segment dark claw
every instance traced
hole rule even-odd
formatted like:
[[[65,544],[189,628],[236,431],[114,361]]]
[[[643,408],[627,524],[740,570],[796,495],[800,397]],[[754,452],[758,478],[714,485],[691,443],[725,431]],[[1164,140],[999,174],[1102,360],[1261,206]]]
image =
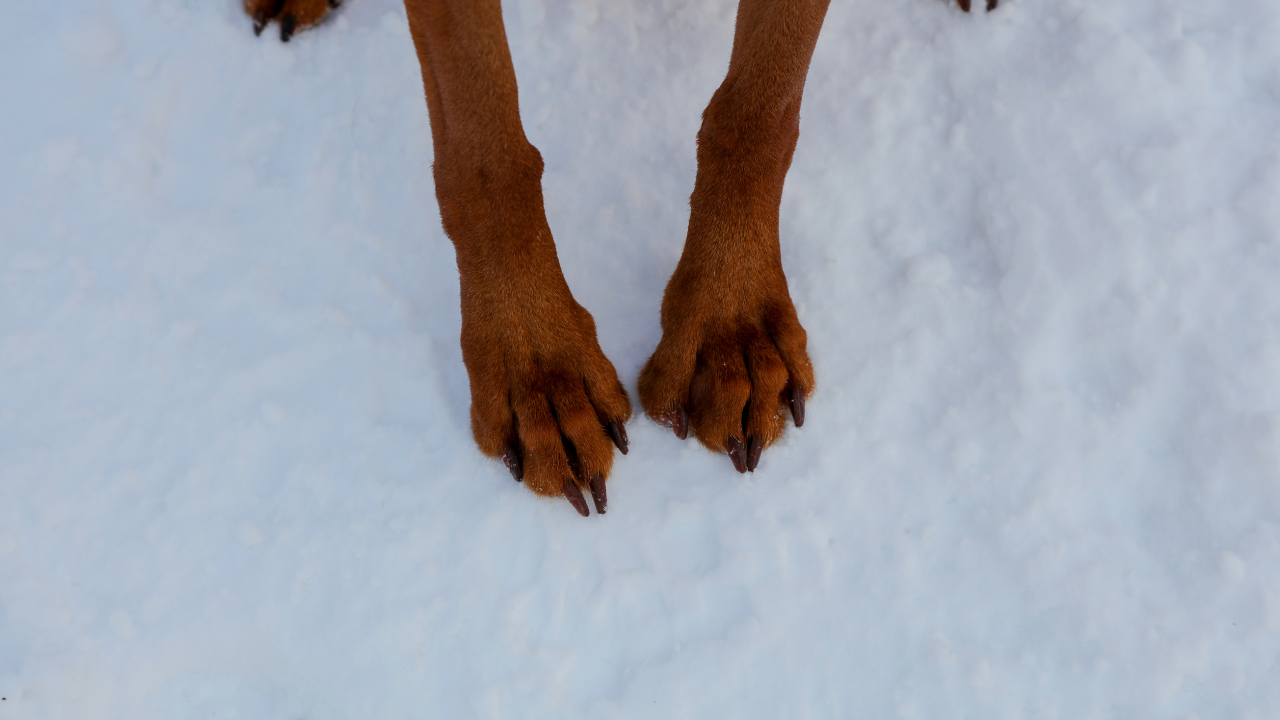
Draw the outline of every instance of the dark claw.
[[[589,511],[583,495],[573,478],[566,478],[563,487],[562,491],[564,495],[579,514],[584,517],[589,517]]]
[[[998,4],[998,0],[987,0],[987,11],[989,12],[995,9]]]
[[[748,437],[747,454],[747,470],[753,473],[758,464],[763,448],[763,443],[760,437],[754,434]]]
[[[626,433],[624,424],[611,420],[606,425],[607,432],[615,445],[622,454],[627,455],[629,442]]]
[[[280,19],[281,31],[281,40],[287,43],[294,32],[296,25],[296,18],[291,14],[286,14]]]
[[[794,422],[795,427],[799,428],[803,426],[805,418],[805,405],[804,390],[794,387],[788,388],[789,396],[789,403]]]
[[[672,427],[677,437],[682,440],[687,439],[688,431],[688,418],[687,411],[682,407],[672,414]]]
[[[514,479],[518,482],[522,481],[523,477],[522,464],[519,452],[514,446],[509,446],[507,450],[502,454],[501,459],[511,473]]]
[[[602,515],[606,513],[607,501],[607,495],[605,483],[600,473],[596,473],[592,478],[590,482],[590,489],[597,514]]]
[[[260,35],[263,30],[272,18],[276,17],[283,9],[284,0],[276,0],[269,8],[260,8],[254,15],[254,29],[255,35]]]
[[[341,5],[343,0],[328,0],[328,4],[330,8],[336,8]]]
[[[962,10],[966,12],[970,12],[970,0],[959,0],[959,4]]]
[[[725,447],[726,451],[734,465],[735,469],[740,473],[747,473],[747,467],[745,460],[746,454],[741,443],[736,437],[731,436],[727,439]]]

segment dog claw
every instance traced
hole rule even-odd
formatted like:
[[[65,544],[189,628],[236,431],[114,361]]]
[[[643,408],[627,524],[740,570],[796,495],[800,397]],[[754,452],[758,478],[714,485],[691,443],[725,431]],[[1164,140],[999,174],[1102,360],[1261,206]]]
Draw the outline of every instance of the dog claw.
[[[606,428],[609,435],[614,444],[623,455],[627,455],[629,443],[624,424],[616,421],[611,420],[606,423]]]
[[[741,443],[736,437],[731,436],[726,440],[725,449],[731,460],[736,470],[740,473],[747,473],[747,466],[745,460],[746,454]]]
[[[746,458],[746,464],[748,472],[754,472],[757,466],[763,450],[763,443],[760,437],[753,434],[748,439]]]
[[[573,478],[566,478],[564,482],[562,491],[565,497],[579,514],[584,517],[589,517],[589,510],[584,497],[580,489]]]
[[[794,386],[788,389],[789,397],[789,403],[794,422],[795,427],[799,428],[803,426],[805,418],[805,400],[803,390]]]
[[[255,35],[259,36],[269,22],[281,12],[284,4],[284,0],[277,0],[269,6],[261,7],[253,14],[254,30]]]
[[[676,436],[681,440],[687,439],[689,425],[687,412],[684,407],[680,407],[677,412],[673,412],[671,417],[673,430]]]
[[[597,514],[602,515],[606,513],[607,503],[607,493],[604,481],[600,473],[596,473],[592,478],[590,482],[590,490]]]
[[[522,464],[519,452],[513,445],[502,454],[501,459],[507,467],[513,477],[517,482],[521,482],[523,478]]]
[[[281,41],[288,42],[296,27],[296,18],[291,14],[286,14],[280,19],[281,31]]]
[[[987,12],[994,10],[998,4],[998,0],[987,0]]]
[[[959,4],[962,10],[966,12],[970,12],[970,0],[959,0]]]

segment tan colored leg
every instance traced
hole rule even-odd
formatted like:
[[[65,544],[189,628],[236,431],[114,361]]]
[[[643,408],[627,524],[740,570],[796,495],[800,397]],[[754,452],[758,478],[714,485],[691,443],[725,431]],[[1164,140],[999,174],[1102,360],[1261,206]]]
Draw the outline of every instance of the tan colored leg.
[[[581,490],[592,492],[598,512],[604,512],[604,483],[612,467],[614,445],[626,452],[624,423],[630,416],[630,403],[614,369],[599,348],[592,317],[573,298],[563,277],[543,208],[540,155],[525,137],[519,118],[516,82],[497,0],[405,0],[411,31],[422,69],[433,137],[436,192],[446,233],[454,243],[461,282],[462,350],[471,385],[473,434],[483,453],[504,459],[515,476],[540,495],[567,497],[583,515],[588,511]]]
[[[739,6],[729,72],[705,111],[698,137],[698,172],[691,200],[690,222],[683,254],[666,290],[662,307],[663,338],[640,375],[640,398],[647,413],[683,438],[691,430],[707,448],[728,453],[739,472],[754,470],[763,450],[783,434],[788,410],[798,427],[804,422],[804,401],[814,388],[814,376],[806,350],[806,335],[797,318],[782,270],[778,234],[778,215],[783,183],[798,139],[799,111],[807,72],[829,0],[743,0]]]

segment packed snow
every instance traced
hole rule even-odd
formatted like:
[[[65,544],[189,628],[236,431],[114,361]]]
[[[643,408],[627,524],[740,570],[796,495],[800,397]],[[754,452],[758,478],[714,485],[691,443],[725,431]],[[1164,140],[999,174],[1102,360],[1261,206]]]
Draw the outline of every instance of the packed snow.
[[[783,260],[819,379],[804,426],[767,451],[753,476],[640,416],[630,424],[631,453],[614,464],[608,515],[581,519],[567,503],[538,500],[471,442],[454,259],[434,206],[429,128],[418,67],[399,0],[349,0],[330,21],[285,43],[255,35],[237,0],[72,0],[6,4],[0,37],[0,719],[279,718],[1280,718],[1280,4],[1272,0],[1004,0],[995,12],[965,14],[941,0],[835,0],[814,56],[782,209]],[[545,158],[544,195],[566,278],[629,389],[658,339],[661,294],[684,241],[701,111],[726,70],[735,10],[730,0],[509,0],[504,8],[527,134]]]

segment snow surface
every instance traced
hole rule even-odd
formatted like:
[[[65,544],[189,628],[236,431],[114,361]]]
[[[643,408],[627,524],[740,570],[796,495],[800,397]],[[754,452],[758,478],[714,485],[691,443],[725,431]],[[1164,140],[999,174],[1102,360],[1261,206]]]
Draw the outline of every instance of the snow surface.
[[[782,205],[783,257],[820,381],[804,427],[767,452],[754,476],[640,418],[609,486],[610,514],[583,521],[565,502],[540,502],[471,443],[454,261],[433,201],[428,119],[403,9],[396,0],[350,0],[332,21],[285,44],[254,36],[237,0],[71,0],[6,4],[0,33],[0,718],[198,718],[1278,718],[1280,709],[1280,4],[1272,0],[1004,0],[997,12],[966,15],[939,0],[835,0],[812,64],[800,141]],[[726,68],[735,8],[729,0],[511,0],[505,9],[527,132],[546,160],[545,196],[566,277],[629,388],[659,336],[658,304],[684,237],[699,115]]]

